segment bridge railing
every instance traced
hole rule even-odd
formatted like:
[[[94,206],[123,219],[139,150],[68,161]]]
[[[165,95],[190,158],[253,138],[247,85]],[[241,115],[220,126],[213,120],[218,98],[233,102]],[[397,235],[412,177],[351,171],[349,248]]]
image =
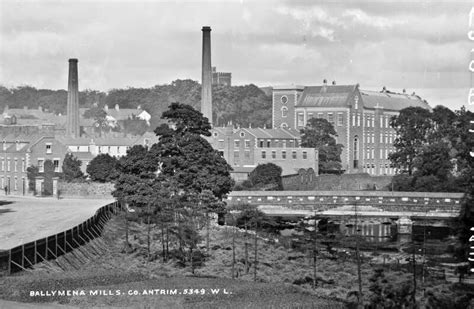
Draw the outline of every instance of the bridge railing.
[[[447,212],[451,212],[455,213],[460,211],[460,205],[463,195],[462,193],[433,193],[415,192],[349,191],[341,192],[325,191],[235,191],[230,194],[227,201],[229,205],[242,204],[283,206],[297,209],[316,210],[320,209],[323,210],[341,206],[349,205],[372,206],[384,211]]]

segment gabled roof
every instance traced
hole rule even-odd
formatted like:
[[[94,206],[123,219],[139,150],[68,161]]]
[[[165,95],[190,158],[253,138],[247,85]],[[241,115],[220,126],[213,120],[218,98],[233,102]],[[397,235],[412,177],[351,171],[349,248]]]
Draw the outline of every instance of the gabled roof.
[[[333,107],[346,107],[349,96],[357,89],[357,85],[324,85],[322,86],[313,86],[305,87],[302,95],[295,106],[300,107],[324,107],[328,106]]]
[[[431,108],[426,101],[422,100],[419,96],[415,95],[401,94],[400,93],[384,92],[371,91],[361,90],[360,92],[364,107],[369,108],[382,108],[387,110],[391,110],[398,111],[405,108],[410,107],[420,107],[431,110]]]

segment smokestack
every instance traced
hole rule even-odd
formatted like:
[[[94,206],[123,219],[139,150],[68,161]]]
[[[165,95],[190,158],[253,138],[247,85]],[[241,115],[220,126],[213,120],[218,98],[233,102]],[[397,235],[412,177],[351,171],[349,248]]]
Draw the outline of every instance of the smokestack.
[[[210,36],[211,28],[207,26],[202,27],[203,36],[202,41],[203,45],[202,56],[202,90],[201,107],[201,111],[204,117],[208,118],[210,124],[213,125],[212,118],[212,80],[211,57],[211,38]]]
[[[69,59],[69,71],[68,86],[67,109],[67,116],[66,133],[68,136],[76,138],[80,136],[79,117],[79,103],[78,80],[78,70],[77,66],[78,60],[76,59]]]

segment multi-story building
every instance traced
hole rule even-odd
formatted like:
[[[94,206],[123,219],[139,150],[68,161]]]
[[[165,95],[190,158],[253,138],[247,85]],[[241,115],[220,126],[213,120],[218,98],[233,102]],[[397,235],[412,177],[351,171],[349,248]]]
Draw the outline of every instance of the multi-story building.
[[[272,123],[274,128],[287,128],[301,130],[311,118],[323,118],[332,123],[337,133],[336,141],[344,146],[341,158],[343,169],[348,173],[357,173],[366,172],[373,175],[392,175],[397,172],[391,165],[388,156],[394,150],[393,143],[396,137],[394,129],[390,125],[390,120],[392,116],[398,115],[400,110],[407,107],[414,106],[430,109],[429,104],[414,93],[410,95],[406,93],[395,93],[388,91],[384,88],[381,92],[360,90],[358,85],[336,85],[334,81],[332,85],[325,83],[321,86],[289,86],[273,87]]]
[[[27,135],[12,135],[4,136],[2,142],[2,147],[0,155],[0,183],[2,191],[5,187],[10,194],[25,195],[28,191],[27,167],[34,165],[38,167],[39,172],[44,172],[44,164],[49,159],[53,164],[56,172],[62,172],[62,166],[63,160],[67,151],[67,147],[59,142],[53,135],[43,135],[39,134]]]
[[[231,86],[231,84],[232,74],[228,72],[217,72],[216,67],[212,67],[212,85],[218,85]]]
[[[250,172],[259,164],[274,163],[282,168],[282,175],[296,174],[299,169],[312,169],[318,174],[318,158],[317,151],[312,148],[300,148],[301,141],[299,133],[296,131],[278,128],[274,129],[250,128],[241,128],[235,129],[231,126],[227,127],[216,127],[211,130],[211,137],[207,138],[213,148],[219,151],[233,169],[232,176],[236,181],[245,180]]]

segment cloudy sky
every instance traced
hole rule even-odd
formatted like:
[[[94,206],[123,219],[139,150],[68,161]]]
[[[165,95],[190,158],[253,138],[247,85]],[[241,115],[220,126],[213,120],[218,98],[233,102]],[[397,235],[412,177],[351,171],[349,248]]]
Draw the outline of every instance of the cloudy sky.
[[[389,90],[415,92],[428,100],[432,106],[442,104],[454,109],[466,104],[472,80],[468,67],[474,42],[468,40],[470,2],[406,1],[226,1],[88,1],[34,1],[8,0],[0,2],[0,83],[7,86],[30,85],[40,88],[67,89],[67,58],[79,58],[80,88],[104,90],[123,87],[147,87],[186,78],[200,80],[202,26],[212,26],[212,63],[219,71],[232,72],[233,85],[254,83],[259,86],[273,86],[285,84],[320,85],[323,79],[336,80],[338,84],[360,84],[362,89],[379,90],[385,85]]]

